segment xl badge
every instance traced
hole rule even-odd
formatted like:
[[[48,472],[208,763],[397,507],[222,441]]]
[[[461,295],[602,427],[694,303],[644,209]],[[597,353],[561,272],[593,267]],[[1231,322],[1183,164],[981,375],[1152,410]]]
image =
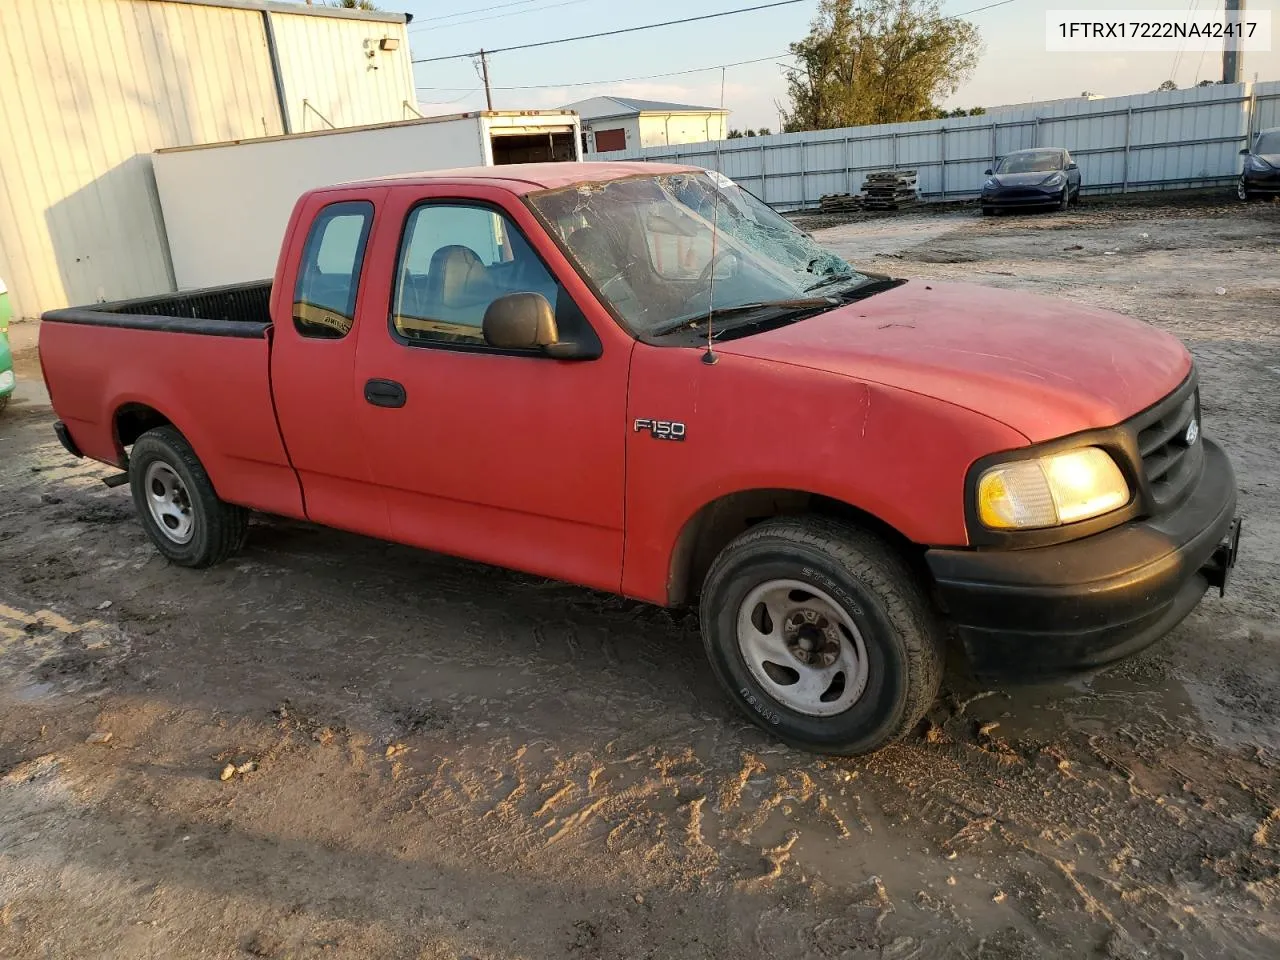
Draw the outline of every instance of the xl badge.
[[[1189,424],[1185,433],[1185,441],[1188,447],[1194,445],[1199,436],[1200,428],[1197,420],[1193,419]]]
[[[674,441],[685,441],[686,427],[683,422],[676,422],[646,419],[636,419],[634,425],[635,432],[648,431],[654,439]]]

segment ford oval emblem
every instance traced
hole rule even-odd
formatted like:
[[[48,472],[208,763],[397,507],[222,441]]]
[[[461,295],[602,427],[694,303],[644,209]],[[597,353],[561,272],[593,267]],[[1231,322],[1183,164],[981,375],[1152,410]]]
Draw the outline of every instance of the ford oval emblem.
[[[1197,420],[1193,419],[1189,424],[1185,433],[1185,441],[1188,447],[1194,445],[1198,438],[1200,430],[1199,425]]]

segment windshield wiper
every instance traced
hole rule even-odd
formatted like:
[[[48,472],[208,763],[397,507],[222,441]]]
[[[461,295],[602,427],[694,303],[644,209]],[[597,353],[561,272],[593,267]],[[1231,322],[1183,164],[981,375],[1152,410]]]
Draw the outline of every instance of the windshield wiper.
[[[767,310],[802,311],[831,308],[839,305],[839,301],[830,297],[816,297],[812,298],[797,298],[755,302],[726,307],[719,307],[693,315],[673,320],[657,326],[650,331],[650,335],[659,336],[674,332],[680,329],[724,317]]]
[[[908,282],[902,278],[879,277],[867,278],[862,282],[841,293],[838,298],[843,302],[853,302],[894,288]]]
[[[804,289],[806,293],[814,291],[830,285],[854,279],[859,274],[852,272],[829,275]]]

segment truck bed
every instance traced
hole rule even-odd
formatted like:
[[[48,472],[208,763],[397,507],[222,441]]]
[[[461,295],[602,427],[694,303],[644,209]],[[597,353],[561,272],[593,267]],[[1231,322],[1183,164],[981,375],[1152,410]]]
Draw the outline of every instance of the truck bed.
[[[195,450],[220,496],[228,501],[283,515],[302,516],[300,492],[277,425],[270,383],[271,322],[269,308],[271,280],[48,312],[41,318],[40,347],[46,382],[53,404],[74,443],[85,456],[125,467],[128,448],[141,430],[167,422],[180,431]]]
[[[44,319],[63,323],[156,330],[212,336],[262,338],[271,323],[269,310],[272,280],[259,281],[51,311],[45,314]]]

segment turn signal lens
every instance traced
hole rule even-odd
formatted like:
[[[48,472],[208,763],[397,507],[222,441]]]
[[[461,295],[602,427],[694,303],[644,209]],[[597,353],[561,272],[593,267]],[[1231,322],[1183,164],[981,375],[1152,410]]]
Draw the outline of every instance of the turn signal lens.
[[[1011,462],[988,469],[980,478],[977,493],[979,518],[984,525],[993,529],[1026,529],[1058,526],[1102,515],[1125,505],[1130,500],[1130,490],[1115,461],[1102,448],[1090,447],[1041,458]]]

